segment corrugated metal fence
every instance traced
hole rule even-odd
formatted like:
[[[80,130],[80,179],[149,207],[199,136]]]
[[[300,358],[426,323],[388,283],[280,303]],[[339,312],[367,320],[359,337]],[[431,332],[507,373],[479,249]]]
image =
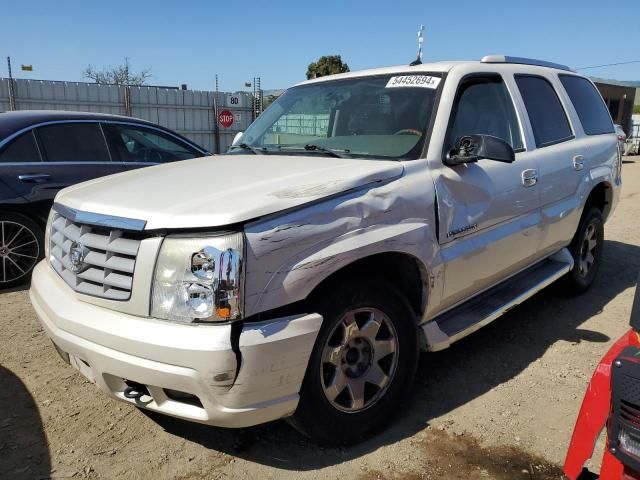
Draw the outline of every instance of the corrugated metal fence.
[[[146,86],[138,87],[133,86],[129,87],[91,83],[38,80],[14,79],[15,104],[17,110],[43,109],[96,112],[131,116],[147,120],[171,129],[183,135],[212,152],[216,152],[215,129],[217,120],[214,113],[214,100],[216,93],[212,91],[198,91]],[[233,93],[217,92],[217,111],[228,110],[233,113],[234,121],[229,128],[219,125],[220,151],[225,152],[237,132],[246,130],[253,118],[253,94],[246,92],[237,92]],[[9,79],[0,77],[0,112],[10,110]]]

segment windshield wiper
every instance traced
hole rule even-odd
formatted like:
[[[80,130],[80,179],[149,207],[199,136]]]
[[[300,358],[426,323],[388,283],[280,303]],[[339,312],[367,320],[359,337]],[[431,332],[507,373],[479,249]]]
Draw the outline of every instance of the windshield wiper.
[[[306,144],[303,148],[307,151],[316,151],[328,154],[334,157],[339,158],[353,158],[349,154],[351,150],[345,149],[332,149],[320,146],[313,144]]]
[[[241,143],[239,144],[233,145],[229,148],[240,148],[244,150],[253,152],[255,154],[260,155],[264,155],[266,150],[267,149],[263,148],[253,147],[245,143]]]
[[[317,152],[324,153],[333,157],[340,158],[354,158],[349,154],[350,150],[346,149],[332,149],[320,146],[313,144],[307,144],[302,147],[290,147],[286,146],[283,148],[282,146],[278,146],[279,150],[284,151],[291,151],[302,150],[310,152]]]

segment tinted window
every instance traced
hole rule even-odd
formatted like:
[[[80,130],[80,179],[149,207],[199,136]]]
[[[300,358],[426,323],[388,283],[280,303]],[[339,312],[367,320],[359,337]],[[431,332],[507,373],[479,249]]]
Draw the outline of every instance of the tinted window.
[[[607,133],[612,133],[613,129],[611,117],[599,93],[593,85],[585,78],[569,75],[560,75],[560,79],[575,108],[586,135],[593,135]]]
[[[141,162],[162,163],[198,157],[203,155],[188,145],[175,138],[158,131],[129,125],[109,125],[108,127],[111,150],[118,155],[120,161],[131,162]]]
[[[485,78],[473,78],[463,82],[458,92],[449,134],[448,143],[451,147],[458,137],[473,134],[482,134],[494,136],[503,139],[516,150],[523,148],[519,126],[514,106],[508,91],[501,77],[497,76]]]
[[[81,124],[77,123],[51,125],[38,128],[38,133],[48,161],[53,162],[108,162],[110,159],[102,133],[97,123]]]
[[[552,85],[545,78],[533,76],[516,75],[516,82],[520,91],[531,122],[536,145],[541,147],[562,141],[572,137],[571,129],[566,115],[558,97]]]
[[[41,160],[32,131],[25,133],[13,140],[4,148],[0,154],[0,163],[15,162],[40,162]]]

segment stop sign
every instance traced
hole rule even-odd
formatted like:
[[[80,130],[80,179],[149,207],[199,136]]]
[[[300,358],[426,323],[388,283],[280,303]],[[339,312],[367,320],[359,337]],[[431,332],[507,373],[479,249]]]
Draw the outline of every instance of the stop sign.
[[[228,128],[233,124],[234,118],[232,112],[228,110],[223,110],[219,113],[218,118],[220,125],[224,127],[224,128]]]

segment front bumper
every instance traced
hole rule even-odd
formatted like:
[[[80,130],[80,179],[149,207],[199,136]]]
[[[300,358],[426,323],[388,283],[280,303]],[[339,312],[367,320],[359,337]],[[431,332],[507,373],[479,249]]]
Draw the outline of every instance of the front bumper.
[[[181,324],[124,314],[78,300],[73,292],[44,261],[33,272],[30,294],[32,304],[47,334],[61,351],[69,354],[72,364],[111,397],[165,414],[201,423],[226,427],[247,427],[291,415],[297,406],[300,388],[322,319],[318,313],[280,318],[263,322],[244,325],[239,333],[237,355],[232,346],[232,325],[203,325]],[[150,393],[136,400],[124,397],[125,380],[145,385]]]

